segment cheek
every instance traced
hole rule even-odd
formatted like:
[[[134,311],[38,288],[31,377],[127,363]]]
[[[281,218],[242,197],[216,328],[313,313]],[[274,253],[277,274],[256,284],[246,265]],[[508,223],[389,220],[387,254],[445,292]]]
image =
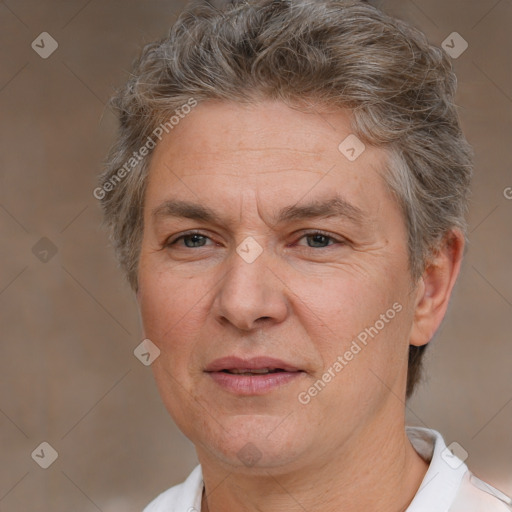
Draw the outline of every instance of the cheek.
[[[187,340],[187,333],[191,331],[200,324],[193,318],[201,308],[201,299],[206,296],[201,287],[193,284],[191,280],[171,278],[169,274],[149,270],[139,274],[139,288],[138,299],[145,335],[163,349],[167,348],[169,344],[177,345],[183,340],[184,344]]]
[[[377,277],[369,273],[365,275],[359,273],[341,272],[329,279],[321,279],[313,282],[305,279],[297,279],[295,286],[290,286],[300,299],[297,303],[302,305],[304,312],[310,311],[311,325],[323,326],[344,337],[357,334],[353,329],[364,328],[370,322],[377,320],[380,314],[390,308],[397,299],[397,292],[396,285],[393,286],[385,276]]]
[[[339,387],[350,389],[358,399],[362,399],[366,392],[364,383],[376,384],[376,377],[370,374],[370,368],[387,380],[399,371],[407,345],[406,326],[408,319],[402,286],[398,275],[378,271],[380,275],[339,275],[337,279],[321,281],[312,286],[303,280],[298,289],[300,300],[296,302],[300,310],[301,321],[322,359],[325,371],[335,363],[341,355],[346,364],[340,372],[332,389]]]

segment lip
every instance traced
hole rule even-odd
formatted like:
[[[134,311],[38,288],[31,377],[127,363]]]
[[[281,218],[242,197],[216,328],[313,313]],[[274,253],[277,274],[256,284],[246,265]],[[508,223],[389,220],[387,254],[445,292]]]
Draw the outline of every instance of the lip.
[[[229,356],[215,360],[206,367],[205,372],[216,372],[224,370],[241,369],[253,370],[267,368],[278,368],[288,372],[298,372],[300,369],[291,364],[279,359],[263,356],[246,359],[234,356]]]
[[[278,388],[300,377],[305,372],[292,364],[279,359],[263,356],[247,359],[231,356],[215,360],[206,367],[205,371],[213,380],[218,385],[227,391],[239,395],[262,395]],[[224,372],[223,370],[256,370],[265,368],[276,368],[284,371],[273,373],[253,375],[232,374]]]

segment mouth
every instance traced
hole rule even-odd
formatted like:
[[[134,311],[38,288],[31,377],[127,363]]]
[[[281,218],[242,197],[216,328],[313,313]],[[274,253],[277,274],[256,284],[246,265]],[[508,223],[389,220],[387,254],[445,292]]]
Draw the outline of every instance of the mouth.
[[[235,374],[249,373],[254,374],[262,374],[278,372],[297,372],[302,371],[299,367],[295,365],[276,358],[264,356],[253,357],[248,359],[235,356],[227,356],[215,360],[205,367],[205,372],[225,372]]]
[[[261,395],[281,387],[289,383],[305,373],[305,372],[293,364],[269,357],[257,357],[249,359],[244,359],[236,357],[226,357],[214,361],[206,367],[205,371],[217,385],[225,390],[238,395]]]
[[[220,370],[224,373],[232,374],[237,375],[251,376],[258,375],[266,375],[271,373],[275,373],[286,372],[286,370],[279,368],[268,368],[246,369],[242,369],[238,368],[236,369],[226,369]]]

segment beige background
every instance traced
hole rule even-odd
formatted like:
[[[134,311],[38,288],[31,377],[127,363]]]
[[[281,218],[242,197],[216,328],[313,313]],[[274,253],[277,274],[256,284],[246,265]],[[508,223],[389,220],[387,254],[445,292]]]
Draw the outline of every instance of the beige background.
[[[185,478],[196,462],[193,446],[180,434],[161,403],[150,372],[132,354],[141,339],[135,301],[121,277],[100,224],[100,209],[92,193],[102,160],[113,137],[115,121],[105,105],[114,88],[126,79],[129,65],[141,45],[165,34],[183,5],[175,0],[120,1],[67,1],[6,0],[0,4],[0,231],[1,235],[0,258],[0,511],[6,512],[34,511],[137,512],[158,493]],[[508,0],[427,0],[379,2],[384,9],[421,27],[438,46],[452,31],[460,32],[470,47],[454,62],[460,85],[458,97],[465,131],[477,154],[470,222],[471,243],[448,317],[428,354],[429,378],[408,406],[408,422],[437,428],[449,443],[456,440],[469,453],[468,463],[476,473],[512,495],[512,271],[512,200],[507,200],[503,190],[512,186],[511,161],[512,94],[511,53],[512,2]],[[58,451],[58,459],[45,471],[30,458],[33,450],[45,440]],[[44,30],[57,40],[59,47],[48,59],[42,59],[31,47],[31,42]],[[46,240],[33,251],[50,250],[45,264],[32,251],[43,236],[49,239],[57,251],[53,256]]]

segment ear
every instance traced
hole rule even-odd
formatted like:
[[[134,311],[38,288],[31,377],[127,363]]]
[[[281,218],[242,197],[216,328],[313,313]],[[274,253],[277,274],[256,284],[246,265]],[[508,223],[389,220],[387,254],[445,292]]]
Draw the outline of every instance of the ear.
[[[460,230],[454,229],[445,235],[439,247],[429,261],[417,286],[416,303],[410,341],[411,345],[419,346],[427,344],[433,337],[445,316],[452,290],[460,270],[465,242],[464,236]]]

